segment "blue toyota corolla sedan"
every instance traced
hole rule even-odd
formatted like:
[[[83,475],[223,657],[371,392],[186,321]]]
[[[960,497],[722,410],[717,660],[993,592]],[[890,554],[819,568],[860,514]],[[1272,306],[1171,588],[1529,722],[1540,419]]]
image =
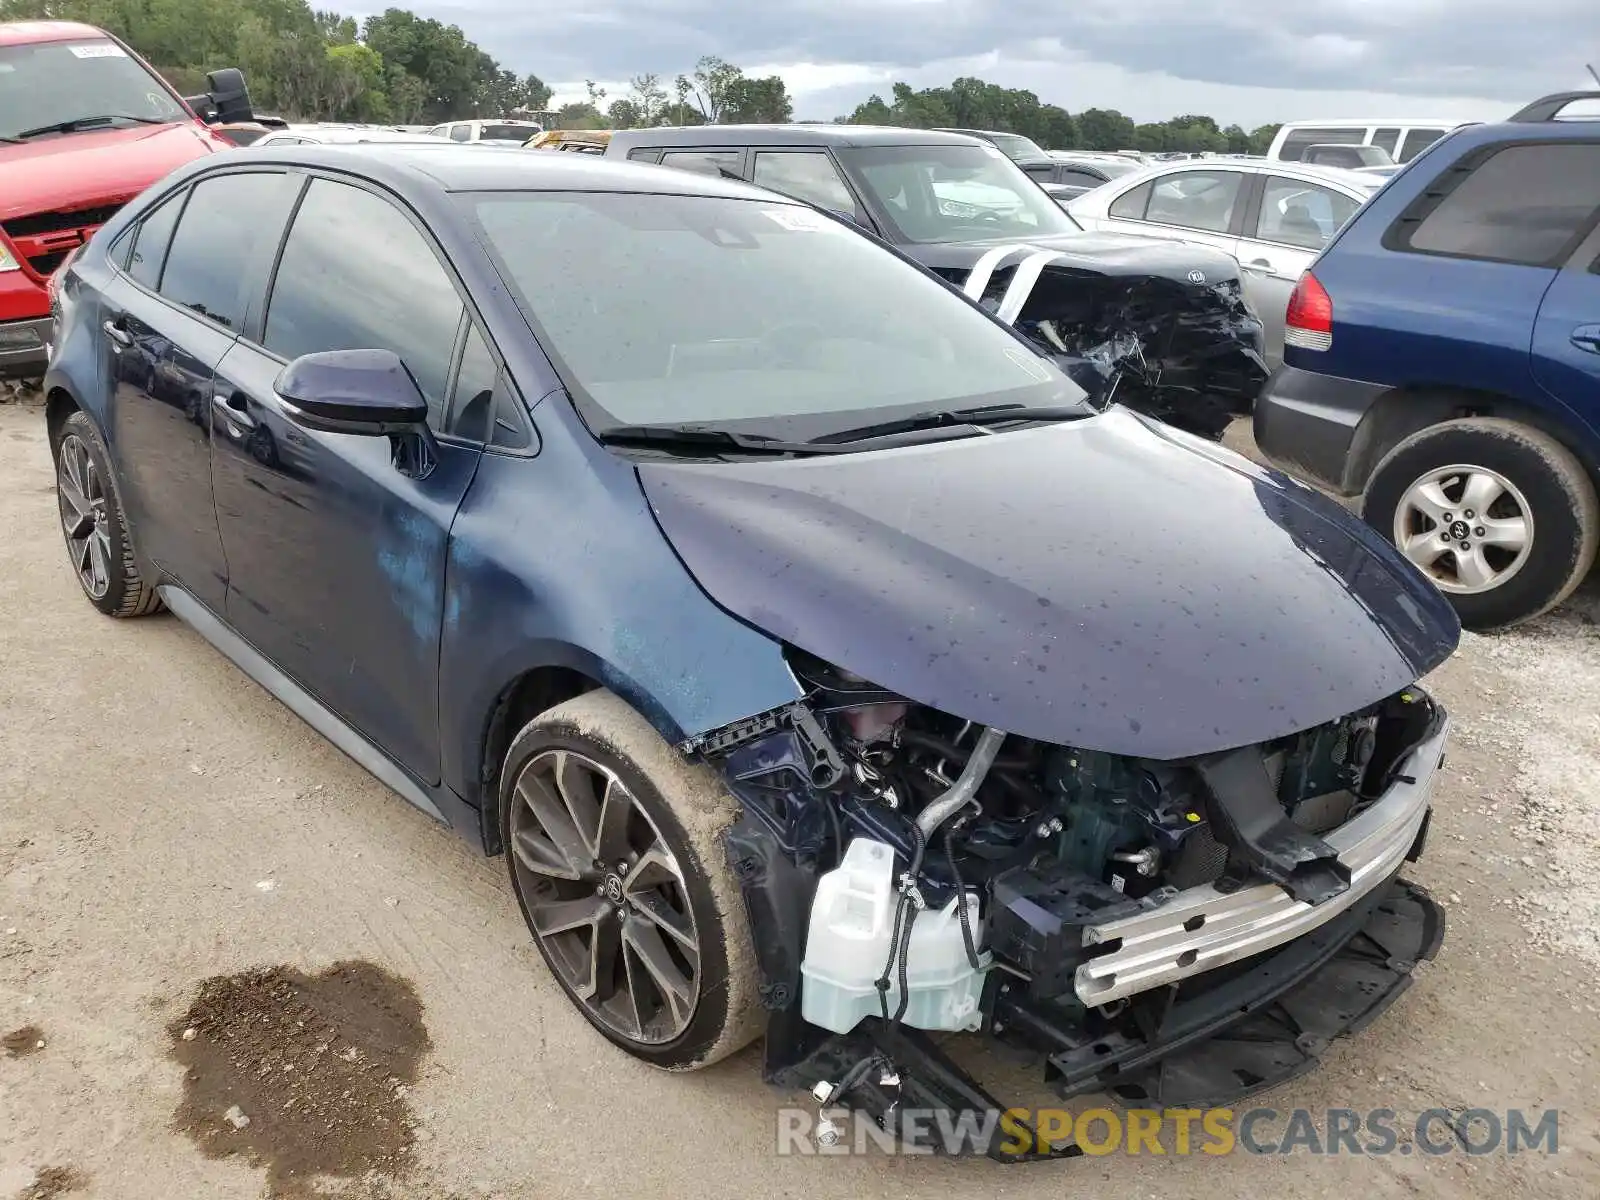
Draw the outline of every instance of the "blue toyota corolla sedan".
[[[508,862],[510,881],[542,957],[585,1018],[621,1048],[660,1067],[699,1067],[765,1034],[765,1075],[920,1138],[909,1112],[993,1115],[1005,1107],[926,1035],[963,1030],[1037,1054],[1061,1094],[1107,1090],[1149,1105],[1215,1104],[1300,1072],[1320,1048],[1385,1007],[1440,942],[1442,912],[1402,871],[1422,850],[1449,720],[1416,681],[1450,654],[1459,632],[1450,607],[1387,543],[1314,491],[1121,408],[1096,409],[1054,358],[898,252],[814,209],[732,181],[576,156],[424,146],[239,150],[184,167],[121,210],[59,274],[47,411],[68,560],[89,601],[112,618],[170,610],[392,790]],[[972,1124],[971,1150],[1012,1158],[1073,1151],[997,1132],[992,1119]]]

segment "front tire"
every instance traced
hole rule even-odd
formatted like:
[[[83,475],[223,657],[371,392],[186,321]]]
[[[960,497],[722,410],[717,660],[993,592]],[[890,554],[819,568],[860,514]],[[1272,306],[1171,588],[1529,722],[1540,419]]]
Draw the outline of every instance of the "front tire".
[[[1379,464],[1365,488],[1363,518],[1396,545],[1449,598],[1465,628],[1483,631],[1510,626],[1545,612],[1570,595],[1594,564],[1600,521],[1595,490],[1581,463],[1566,447],[1542,431],[1500,418],[1469,418],[1429,427],[1400,442]]]
[[[519,732],[504,758],[500,788],[501,828],[513,890],[542,956],[569,998],[600,1033],[635,1057],[670,1070],[707,1066],[747,1045],[760,1031],[753,949],[740,896],[722,850],[722,833],[736,817],[736,804],[712,769],[689,764],[627,703],[608,691],[593,691],[542,713]]]
[[[59,513],[70,561],[85,596],[101,613],[118,618],[148,615],[162,608],[156,592],[143,580],[135,560],[120,499],[117,494],[109,456],[92,422],[80,410],[67,416],[54,442]]]

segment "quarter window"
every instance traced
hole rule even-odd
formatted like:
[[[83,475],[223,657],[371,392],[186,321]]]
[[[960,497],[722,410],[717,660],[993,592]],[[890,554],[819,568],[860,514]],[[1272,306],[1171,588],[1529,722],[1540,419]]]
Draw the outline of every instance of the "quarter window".
[[[1399,232],[1402,243],[1415,251],[1541,266],[1555,266],[1567,251],[1573,239],[1584,234],[1600,210],[1600,143],[1565,143],[1505,146],[1481,161],[1430,210],[1414,211],[1401,218]]]
[[[483,337],[474,324],[469,330],[453,392],[447,431],[461,437],[480,442],[488,440],[495,403],[498,367]]]
[[[1393,158],[1396,154],[1401,133],[1399,128],[1387,127],[1389,128],[1378,128],[1374,133],[1370,144],[1381,148]]]
[[[182,210],[185,193],[180,192],[159,205],[143,219],[135,233],[131,255],[127,267],[129,275],[140,284],[153,290],[158,286],[162,267],[175,225]]]
[[[1109,217],[1130,220],[1143,220],[1153,188],[1153,183],[1145,183],[1120,196],[1109,207]]]
[[[299,183],[282,173],[249,172],[210,177],[195,184],[176,230],[160,276],[161,295],[234,331],[242,328],[251,257],[262,239],[275,239],[287,216]]]
[[[1396,162],[1404,164],[1410,161],[1446,134],[1447,130],[1432,128],[1414,128],[1407,131],[1401,151],[1395,156]]]
[[[755,153],[753,178],[756,184],[835,211],[854,213],[856,208],[853,196],[826,153],[810,152],[762,152]]]
[[[1266,182],[1255,236],[1261,240],[1319,251],[1355,212],[1358,206],[1357,200],[1326,188],[1289,178],[1270,177]]]
[[[1146,221],[1223,234],[1230,229],[1243,178],[1239,172],[1220,172],[1184,172],[1156,181],[1146,213]]]
[[[430,423],[440,429],[454,345],[464,307],[452,281],[425,238],[394,204],[366,190],[317,178],[310,185],[283,250],[267,311],[264,344],[271,352],[290,360],[307,353],[351,349],[389,349],[399,355],[413,374],[430,408]]]

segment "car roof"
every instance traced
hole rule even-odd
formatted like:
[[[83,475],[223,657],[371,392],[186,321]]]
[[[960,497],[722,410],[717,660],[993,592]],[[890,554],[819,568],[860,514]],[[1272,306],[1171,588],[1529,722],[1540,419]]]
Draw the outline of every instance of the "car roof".
[[[1431,119],[1407,117],[1403,118],[1341,118],[1321,120],[1304,120],[1285,123],[1280,129],[1329,128],[1403,127],[1443,128],[1450,130],[1472,123],[1456,119]]]
[[[967,135],[900,127],[796,123],[792,124],[769,124],[672,126],[614,132],[611,146],[740,146],[758,144],[765,146],[835,146],[839,147],[941,145],[971,145],[975,139]]]
[[[1226,170],[1250,174],[1270,174],[1311,183],[1322,182],[1366,195],[1374,191],[1387,179],[1352,169],[1278,160],[1204,158],[1158,162],[1133,173],[1121,175],[1114,181],[1118,189],[1138,186],[1147,180],[1173,174]]]
[[[64,21],[27,21],[23,22],[0,23],[0,46],[32,44],[48,42],[71,41],[108,38],[106,31],[83,23]]]
[[[795,203],[765,190],[736,181],[648,164],[619,162],[592,155],[541,153],[515,147],[473,146],[435,139],[403,142],[253,146],[212,156],[199,164],[276,162],[337,170],[367,177],[401,191],[418,186],[446,191],[576,191],[710,196],[762,200],[773,205]]]

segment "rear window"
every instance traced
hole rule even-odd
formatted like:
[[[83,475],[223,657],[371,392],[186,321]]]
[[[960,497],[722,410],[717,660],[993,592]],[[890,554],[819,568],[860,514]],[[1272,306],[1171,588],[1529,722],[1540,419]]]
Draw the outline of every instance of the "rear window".
[[[1358,145],[1365,142],[1367,130],[1363,128],[1340,128],[1328,127],[1320,128],[1304,127],[1291,129],[1286,135],[1278,156],[1283,161],[1301,161],[1306,149],[1319,144],[1337,144]]]
[[[1442,197],[1430,191],[1402,217],[1390,235],[1397,248],[1426,253],[1539,266],[1557,266],[1576,240],[1585,235],[1600,211],[1600,143],[1519,144],[1494,150],[1487,156],[1457,166],[1441,181],[1448,190]]]

